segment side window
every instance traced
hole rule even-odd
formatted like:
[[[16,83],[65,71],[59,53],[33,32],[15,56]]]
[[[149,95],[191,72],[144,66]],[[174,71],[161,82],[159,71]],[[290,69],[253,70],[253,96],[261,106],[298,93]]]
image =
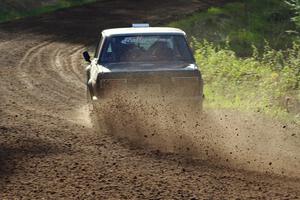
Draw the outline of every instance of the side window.
[[[181,36],[179,38],[179,35],[175,41],[174,40],[174,44],[176,47],[175,46],[176,50],[177,51],[175,51],[177,55],[175,56],[179,59],[183,59],[194,60],[191,49],[190,48],[188,45],[187,41],[185,37]]]
[[[105,53],[112,53],[112,48],[111,43],[110,43],[107,49],[107,52]]]
[[[116,42],[114,38],[110,38],[106,40],[103,45],[101,57],[99,61],[100,62],[115,62],[116,60],[116,50],[117,52],[115,42]]]

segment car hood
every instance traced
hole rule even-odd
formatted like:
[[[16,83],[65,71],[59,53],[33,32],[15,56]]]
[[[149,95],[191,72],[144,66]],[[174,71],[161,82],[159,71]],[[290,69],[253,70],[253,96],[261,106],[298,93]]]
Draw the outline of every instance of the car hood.
[[[110,64],[103,64],[102,66],[103,70],[101,71],[106,72],[113,72],[132,71],[151,71],[170,70],[193,70],[197,69],[197,66],[193,63],[114,63]]]

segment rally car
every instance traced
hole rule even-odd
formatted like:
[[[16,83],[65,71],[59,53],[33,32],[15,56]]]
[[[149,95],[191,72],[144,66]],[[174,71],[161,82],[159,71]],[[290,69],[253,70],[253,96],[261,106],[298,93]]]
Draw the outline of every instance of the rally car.
[[[201,109],[203,97],[203,80],[199,69],[195,62],[192,51],[189,46],[187,41],[185,32],[179,29],[164,27],[151,27],[146,24],[134,24],[133,27],[109,29],[103,31],[93,59],[92,59],[87,51],[83,53],[84,58],[89,64],[86,69],[87,77],[87,86],[90,100],[95,101],[100,101],[105,99],[114,98],[114,95],[122,94],[122,92],[127,91],[137,96],[150,99],[159,98],[166,100],[171,99],[174,101],[183,101],[187,104],[197,105],[197,108]]]

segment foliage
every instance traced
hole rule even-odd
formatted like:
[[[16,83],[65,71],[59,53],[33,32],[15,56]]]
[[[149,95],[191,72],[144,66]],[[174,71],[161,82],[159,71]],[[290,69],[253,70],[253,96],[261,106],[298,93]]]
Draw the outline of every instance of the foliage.
[[[277,116],[288,116],[287,110],[286,99],[296,94],[294,97],[300,99],[300,89],[299,85],[300,81],[300,45],[295,42],[291,48],[284,51],[280,50],[278,51],[266,46],[262,56],[258,56],[257,49],[253,46],[253,55],[249,58],[239,58],[233,51],[228,48],[223,48],[217,47],[207,41],[199,42],[194,40],[193,44],[196,49],[195,55],[204,77],[206,85],[205,89],[206,99],[209,106],[227,108],[237,108],[266,113]]]
[[[287,0],[285,1],[287,5],[289,5],[294,12],[295,12],[295,16],[291,18],[292,20],[293,21],[294,21],[298,29],[299,27],[300,29],[300,0]]]
[[[226,46],[226,42],[229,42],[229,47],[239,56],[246,57],[251,56],[252,52],[251,46],[254,45],[257,47],[259,52],[263,51],[265,44],[265,40],[267,40],[272,48],[277,49],[287,48],[291,47],[295,36],[287,33],[286,30],[294,30],[294,23],[290,21],[292,14],[287,4],[279,0],[248,0],[246,1],[230,3],[222,7],[213,7],[204,12],[199,12],[187,18],[171,23],[170,26],[181,28],[186,31],[189,36],[192,36],[200,40],[205,39],[217,45]]]

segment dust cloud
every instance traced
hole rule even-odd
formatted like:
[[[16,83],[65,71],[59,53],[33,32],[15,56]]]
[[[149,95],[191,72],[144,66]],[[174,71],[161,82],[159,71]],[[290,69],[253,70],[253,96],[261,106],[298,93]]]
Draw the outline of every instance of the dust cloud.
[[[93,122],[97,127],[98,131],[102,133],[111,134],[119,138],[127,139],[131,144],[139,147],[162,152],[179,154],[192,159],[208,162],[214,165],[261,172],[278,174],[288,176],[300,177],[300,141],[299,128],[295,125],[282,123],[256,114],[244,113],[232,110],[211,110],[207,109],[201,112],[196,112],[197,109],[178,103],[178,99],[173,101],[166,101],[154,98],[144,99],[139,98],[133,95],[122,95],[105,100],[94,102],[92,114]]]

